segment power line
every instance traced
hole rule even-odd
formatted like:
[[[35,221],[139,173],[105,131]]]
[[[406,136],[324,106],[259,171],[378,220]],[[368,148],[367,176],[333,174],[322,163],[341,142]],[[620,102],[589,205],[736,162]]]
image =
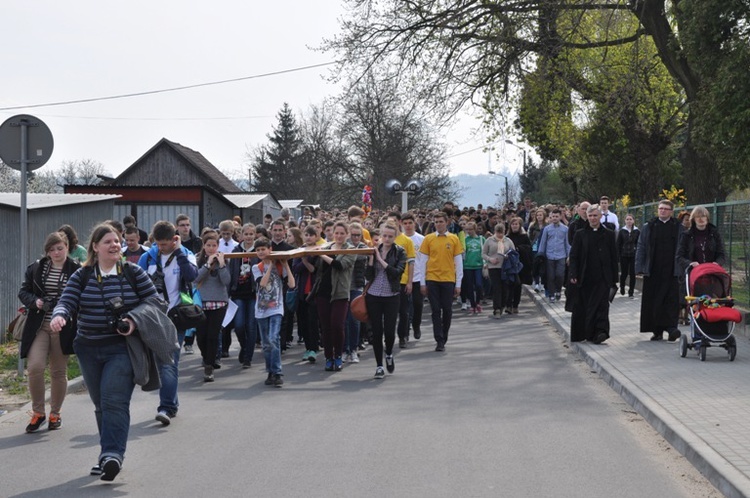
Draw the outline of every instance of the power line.
[[[47,117],[67,119],[98,120],[111,120],[134,121],[196,121],[219,120],[239,120],[262,119],[272,118],[274,116],[242,116],[196,117],[131,117],[79,116],[64,115],[44,114],[39,114],[38,117]]]
[[[163,89],[101,97],[37,104],[4,107],[0,108],[0,111],[4,111],[35,108],[68,105],[127,98],[179,91],[196,88],[219,85],[229,83],[254,79],[302,71],[331,65],[336,63],[336,61],[332,61],[324,63],[306,66],[249,76],[223,80]]]
[[[451,155],[446,157],[446,159],[449,159],[463,155],[479,150],[488,148],[503,142],[502,140],[489,144],[481,146],[465,151]]]

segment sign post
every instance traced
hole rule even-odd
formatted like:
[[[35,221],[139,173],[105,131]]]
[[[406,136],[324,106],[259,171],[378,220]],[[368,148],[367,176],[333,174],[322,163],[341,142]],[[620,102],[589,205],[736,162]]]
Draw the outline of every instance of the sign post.
[[[20,268],[23,276],[28,264],[28,228],[27,195],[28,172],[42,167],[49,159],[52,153],[54,145],[52,134],[46,124],[36,117],[28,115],[16,115],[6,120],[0,127],[0,157],[6,165],[21,172],[20,205],[20,245],[21,263]],[[23,377],[23,361],[19,355],[18,368],[19,377]]]

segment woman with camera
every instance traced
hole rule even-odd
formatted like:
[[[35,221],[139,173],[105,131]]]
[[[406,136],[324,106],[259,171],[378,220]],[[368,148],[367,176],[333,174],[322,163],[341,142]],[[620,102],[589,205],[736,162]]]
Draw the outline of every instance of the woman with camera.
[[[122,263],[120,235],[111,225],[101,224],[93,229],[87,251],[85,266],[72,275],[54,310],[50,326],[53,332],[60,332],[77,314],[77,332],[73,345],[91,399],[95,406],[95,414],[99,433],[101,450],[98,463],[91,471],[91,475],[101,475],[102,480],[111,481],[120,471],[124,457],[130,423],[130,402],[134,387],[134,367],[128,352],[125,338],[135,330],[135,323],[126,313],[147,300],[158,298],[155,287],[146,273],[139,266]]]
[[[214,231],[207,231],[202,236],[203,247],[197,257],[198,275],[194,282],[200,288],[203,309],[207,320],[199,324],[196,330],[197,342],[203,358],[204,376],[204,382],[214,382],[214,369],[220,367],[216,358],[222,324],[226,314],[229,297],[228,290],[231,280],[231,275],[224,259],[223,253],[219,252],[219,234]]]
[[[49,431],[59,429],[62,425],[60,413],[67,389],[67,365],[68,355],[73,354],[74,322],[59,331],[53,331],[50,327],[51,313],[70,276],[81,266],[68,257],[68,240],[64,233],[54,232],[47,236],[44,246],[45,256],[28,267],[18,296],[27,309],[27,319],[23,332],[20,348],[20,358],[27,358],[28,378],[28,387],[32,402],[32,412],[30,421],[26,428],[26,433],[33,433],[40,429],[47,421],[45,409],[45,386],[44,373],[48,359],[50,367],[51,389],[50,412],[48,424]]]

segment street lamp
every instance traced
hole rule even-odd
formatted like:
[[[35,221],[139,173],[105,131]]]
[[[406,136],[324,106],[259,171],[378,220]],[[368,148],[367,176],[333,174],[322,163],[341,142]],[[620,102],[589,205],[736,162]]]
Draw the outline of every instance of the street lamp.
[[[402,183],[395,179],[390,179],[385,183],[386,190],[389,194],[394,195],[401,192],[402,198],[402,213],[406,213],[408,209],[408,195],[411,194],[415,195],[419,193],[424,189],[424,185],[422,181],[417,179],[412,179],[408,181],[402,187]]]
[[[505,181],[505,203],[506,207],[509,202],[509,190],[508,177],[494,171],[490,170],[489,174],[503,177]]]
[[[517,148],[522,151],[523,155],[523,171],[524,175],[526,174],[527,156],[527,154],[526,149],[514,143],[513,141],[507,139],[506,138],[505,143],[513,146]]]

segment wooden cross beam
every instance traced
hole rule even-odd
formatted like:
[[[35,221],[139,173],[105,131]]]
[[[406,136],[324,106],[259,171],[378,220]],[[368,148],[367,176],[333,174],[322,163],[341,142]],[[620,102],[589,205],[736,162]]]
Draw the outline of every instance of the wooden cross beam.
[[[348,249],[328,249],[306,248],[299,248],[287,251],[278,251],[272,252],[267,256],[271,259],[291,259],[306,256],[336,255],[343,254],[364,255],[368,256],[375,253],[373,248]],[[257,252],[235,252],[231,253],[223,253],[224,259],[241,258],[248,258],[257,257]]]

